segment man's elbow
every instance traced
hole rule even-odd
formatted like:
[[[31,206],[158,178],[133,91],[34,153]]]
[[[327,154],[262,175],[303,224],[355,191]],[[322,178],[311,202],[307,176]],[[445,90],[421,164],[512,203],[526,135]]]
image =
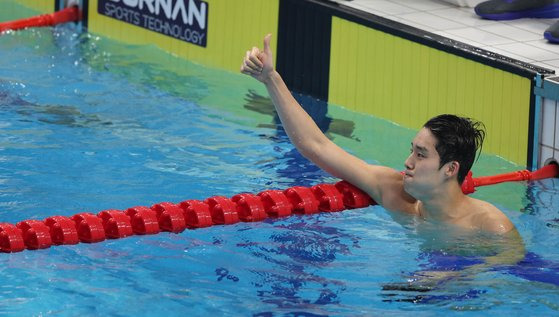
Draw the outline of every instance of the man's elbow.
[[[320,157],[320,156],[323,152],[323,148],[320,144],[319,142],[309,141],[311,140],[304,140],[306,141],[302,141],[295,143],[295,145],[297,149],[300,153],[302,155],[309,160],[315,163],[315,164],[319,163]]]

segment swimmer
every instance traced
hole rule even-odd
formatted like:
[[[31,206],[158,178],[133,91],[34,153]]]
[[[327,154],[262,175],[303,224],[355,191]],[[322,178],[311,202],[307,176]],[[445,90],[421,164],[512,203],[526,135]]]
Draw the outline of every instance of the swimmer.
[[[483,124],[470,119],[446,114],[437,116],[429,120],[416,135],[411,143],[410,156],[404,161],[405,171],[403,175],[397,170],[383,166],[371,165],[345,151],[326,137],[294,98],[274,66],[270,42],[271,34],[264,38],[264,50],[254,47],[248,51],[241,66],[241,72],[251,76],[265,85],[276,109],[285,130],[291,141],[302,155],[333,176],[346,180],[366,192],[380,205],[390,211],[403,213],[419,217],[430,222],[452,225],[469,230],[501,234],[516,231],[513,224],[504,213],[490,203],[467,196],[461,191],[461,186],[476,157],[476,152],[481,149],[485,133]]]

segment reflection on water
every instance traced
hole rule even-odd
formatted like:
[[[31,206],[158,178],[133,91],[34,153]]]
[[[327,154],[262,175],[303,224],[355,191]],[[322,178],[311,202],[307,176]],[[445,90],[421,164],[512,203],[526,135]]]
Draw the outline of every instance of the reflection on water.
[[[280,156],[273,160],[265,162],[264,167],[268,169],[273,170],[282,176],[294,179],[292,185],[309,186],[315,185],[317,177],[322,177],[327,174],[302,156],[296,149],[292,148],[291,150],[282,152]],[[295,98],[312,118],[321,131],[325,133],[327,137],[332,138],[335,134],[359,142],[359,139],[354,136],[354,122],[347,120],[327,117],[328,103],[304,95],[294,94]],[[280,144],[290,143],[289,139],[286,133],[281,126],[281,122],[274,108],[274,106],[270,98],[259,94],[254,90],[250,90],[246,93],[244,108],[251,111],[266,115],[271,117],[271,123],[259,123],[257,127],[272,129],[272,134],[260,134],[261,137]]]
[[[96,126],[101,125],[110,125],[113,123],[107,120],[102,120],[97,114],[84,114],[77,108],[70,106],[44,105],[43,106],[36,105],[18,109],[17,113],[23,116],[22,120],[30,121],[33,119],[43,123],[79,128]]]
[[[328,105],[326,102],[307,96],[299,94],[294,94],[295,98],[312,118],[322,132],[328,136],[334,134],[359,141],[353,134],[354,133],[355,123],[351,121],[327,116]],[[274,108],[274,106],[270,98],[259,94],[253,90],[249,90],[245,96],[245,103],[244,108],[248,110],[271,116],[273,124],[260,124],[261,127],[270,127],[278,130],[281,135],[285,137],[285,132],[280,127],[281,122]]]
[[[0,80],[0,87],[2,87],[3,88],[0,92],[0,107],[11,106],[17,107],[20,106],[29,106],[33,105],[33,104],[26,101],[20,97],[16,95],[12,94],[7,91],[4,90],[4,86],[4,85],[9,84],[11,84],[9,82],[5,82]]]
[[[546,226],[550,228],[557,229],[559,228],[559,216],[556,211],[555,206],[559,206],[559,190],[557,189],[559,186],[559,179],[549,179],[529,184],[526,187],[526,197],[527,205],[520,211],[535,216],[546,222]]]
[[[305,219],[301,217],[298,221],[274,226],[277,233],[272,234],[266,243],[241,243],[237,245],[243,248],[266,263],[251,270],[257,278],[254,284],[259,298],[262,302],[275,305],[280,308],[290,308],[303,305],[323,305],[340,303],[339,294],[346,289],[346,285],[342,280],[324,277],[314,272],[332,265],[340,256],[349,255],[352,248],[359,248],[359,238],[335,227],[329,226],[313,219]]]
[[[91,123],[95,124],[102,122],[96,114],[83,114],[78,108],[73,106],[51,105],[42,105],[27,101],[17,94],[10,92],[9,87],[12,83],[0,81],[0,106],[3,111],[14,111],[22,116],[21,121],[29,121],[37,120],[37,121],[51,124],[64,125],[72,127],[81,127],[86,126]],[[110,124],[110,122],[105,122],[101,124]]]

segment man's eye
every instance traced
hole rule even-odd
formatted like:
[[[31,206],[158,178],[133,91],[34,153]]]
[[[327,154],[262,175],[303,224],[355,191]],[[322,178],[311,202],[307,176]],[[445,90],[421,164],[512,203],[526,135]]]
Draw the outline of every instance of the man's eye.
[[[417,156],[423,158],[425,157],[422,153],[418,153]]]

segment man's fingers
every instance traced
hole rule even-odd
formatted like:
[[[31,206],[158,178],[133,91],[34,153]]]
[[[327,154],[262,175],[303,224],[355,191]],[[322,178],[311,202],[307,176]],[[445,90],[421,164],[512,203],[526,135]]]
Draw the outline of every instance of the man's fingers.
[[[261,52],[258,48],[254,47],[253,47],[250,53],[250,59],[257,67],[261,69],[263,66],[263,64],[259,57],[260,57],[261,53]]]
[[[241,73],[252,76],[256,74],[255,73],[247,69],[244,64],[241,67]]]
[[[241,73],[248,75],[252,75],[253,74],[249,71],[247,71],[243,66],[245,65],[242,65],[241,68]]]
[[[258,77],[260,74],[261,73],[256,73],[249,71],[245,69],[244,70],[242,66],[241,69],[241,73],[246,74],[244,75],[248,75],[256,79],[258,79]]]
[[[240,69],[242,73],[253,76],[257,76],[261,74],[262,70],[261,69],[252,67],[247,64],[247,60],[245,60],[242,64]]]
[[[261,66],[257,66],[259,65],[253,61],[256,59],[257,61],[257,58],[253,56],[252,55],[250,51],[248,51],[247,50],[246,55],[244,62],[247,68],[253,71],[260,71],[262,67]]]
[[[256,47],[252,47],[252,49],[250,51],[252,55],[256,55],[255,56],[259,54],[260,50]]]

